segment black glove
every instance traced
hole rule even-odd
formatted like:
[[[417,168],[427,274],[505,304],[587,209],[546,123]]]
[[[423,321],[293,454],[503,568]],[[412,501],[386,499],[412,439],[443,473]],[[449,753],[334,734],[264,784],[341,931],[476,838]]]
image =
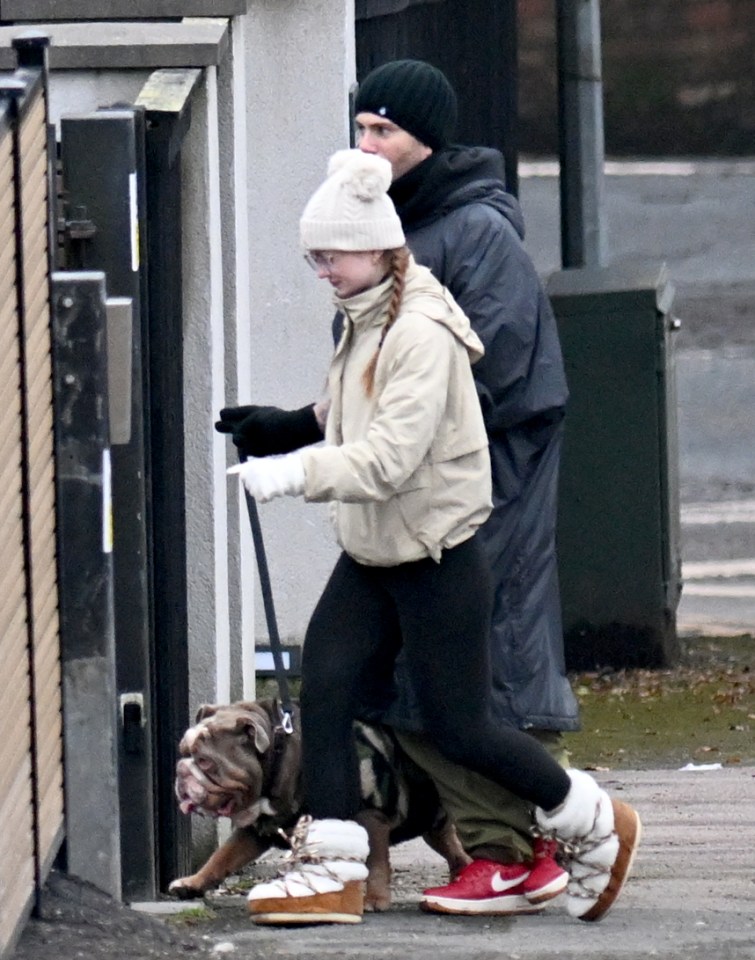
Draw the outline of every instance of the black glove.
[[[294,411],[287,411],[276,407],[254,405],[224,408],[220,412],[220,420],[215,423],[215,429],[221,433],[232,434],[233,442],[244,455],[259,457],[290,452],[323,439],[323,432],[314,414],[314,403]]]

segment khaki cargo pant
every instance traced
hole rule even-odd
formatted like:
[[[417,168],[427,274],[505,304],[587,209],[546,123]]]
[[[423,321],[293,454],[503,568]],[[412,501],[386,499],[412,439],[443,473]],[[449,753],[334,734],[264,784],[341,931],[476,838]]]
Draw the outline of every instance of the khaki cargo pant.
[[[531,860],[533,855],[531,827],[533,823],[533,807],[503,787],[476,773],[447,760],[425,736],[394,730],[397,739],[410,758],[431,777],[437,788],[442,804],[454,822],[461,842],[466,852],[477,858],[493,859],[503,863],[513,863]],[[532,730],[526,731],[536,738],[562,766],[569,767],[569,754],[560,731]]]

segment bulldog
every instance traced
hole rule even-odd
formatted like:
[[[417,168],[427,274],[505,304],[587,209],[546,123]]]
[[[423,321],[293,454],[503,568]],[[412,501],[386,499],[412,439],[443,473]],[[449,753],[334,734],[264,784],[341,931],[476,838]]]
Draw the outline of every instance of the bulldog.
[[[175,788],[182,813],[231,818],[235,831],[196,873],[173,881],[168,890],[182,900],[201,896],[273,847],[286,847],[285,834],[291,831],[302,812],[300,779],[301,759],[300,734],[296,725],[293,733],[284,732],[278,701],[272,699],[219,705],[203,705],[198,710],[195,725],[187,730],[180,743]],[[387,910],[391,902],[389,845],[419,836],[446,859],[452,878],[470,862],[429,778],[403,753],[387,728],[356,723],[355,733],[360,764],[363,807],[357,818],[368,833],[370,847],[364,909],[375,911]]]

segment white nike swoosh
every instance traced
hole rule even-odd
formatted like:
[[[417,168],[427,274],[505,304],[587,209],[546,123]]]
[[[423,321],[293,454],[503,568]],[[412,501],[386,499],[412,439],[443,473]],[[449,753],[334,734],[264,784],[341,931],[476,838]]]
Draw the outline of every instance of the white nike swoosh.
[[[514,879],[504,880],[498,870],[492,877],[490,883],[492,889],[496,892],[503,892],[511,888],[519,885],[522,881],[521,877]]]

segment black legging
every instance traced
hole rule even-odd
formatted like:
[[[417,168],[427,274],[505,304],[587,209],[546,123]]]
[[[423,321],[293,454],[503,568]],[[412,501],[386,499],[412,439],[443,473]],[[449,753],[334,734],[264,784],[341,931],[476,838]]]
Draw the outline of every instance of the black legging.
[[[571,784],[564,770],[534,738],[512,727],[493,724],[488,715],[488,691],[490,686],[489,637],[491,598],[489,568],[475,537],[443,553],[439,564],[430,558],[392,567],[364,566],[342,553],[310,620],[303,651],[302,690],[303,779],[306,810],[316,817],[353,818],[360,806],[358,766],[352,731],[353,721],[363,704],[378,702],[389,688],[396,656],[403,645],[412,683],[420,705],[425,732],[448,759],[479,772],[547,811],[561,804]]]

